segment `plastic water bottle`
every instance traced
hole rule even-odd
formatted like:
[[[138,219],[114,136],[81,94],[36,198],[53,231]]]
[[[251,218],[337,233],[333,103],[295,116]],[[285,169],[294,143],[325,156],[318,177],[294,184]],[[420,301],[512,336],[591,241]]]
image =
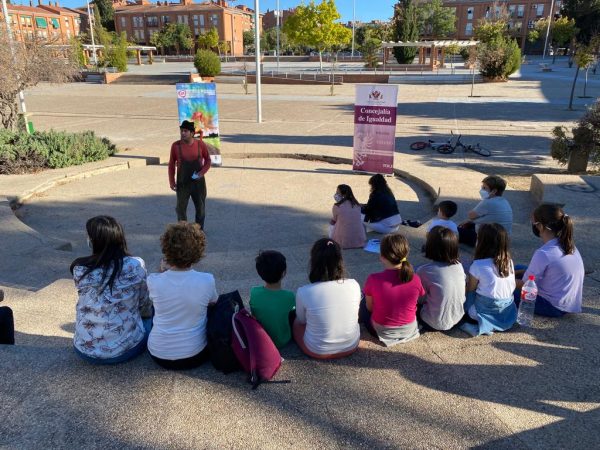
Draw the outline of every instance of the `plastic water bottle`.
[[[521,290],[521,299],[518,311],[517,322],[522,326],[529,327],[532,325],[538,289],[533,275],[530,275],[528,280],[524,284]]]

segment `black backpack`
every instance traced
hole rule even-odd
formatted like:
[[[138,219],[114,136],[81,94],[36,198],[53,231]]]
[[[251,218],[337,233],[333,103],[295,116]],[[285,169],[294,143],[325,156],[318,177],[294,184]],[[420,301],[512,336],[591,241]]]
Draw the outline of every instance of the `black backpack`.
[[[243,303],[238,290],[229,293],[220,295],[215,305],[209,306],[207,316],[207,340],[211,361],[214,367],[226,374],[236,371],[241,370],[241,367],[231,345],[232,327],[232,317],[235,313],[243,308]]]

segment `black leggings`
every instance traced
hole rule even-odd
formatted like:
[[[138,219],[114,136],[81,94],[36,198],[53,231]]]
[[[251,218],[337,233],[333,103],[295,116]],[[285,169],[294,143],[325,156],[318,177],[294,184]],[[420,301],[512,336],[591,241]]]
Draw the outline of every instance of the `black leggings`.
[[[191,357],[182,359],[174,360],[161,359],[151,355],[152,359],[159,365],[164,368],[170,370],[187,370],[195,368],[199,366],[208,360],[210,356],[207,345],[201,352]]]
[[[14,337],[14,323],[13,314],[12,310],[8,307],[0,307],[0,344],[14,345],[15,342]]]

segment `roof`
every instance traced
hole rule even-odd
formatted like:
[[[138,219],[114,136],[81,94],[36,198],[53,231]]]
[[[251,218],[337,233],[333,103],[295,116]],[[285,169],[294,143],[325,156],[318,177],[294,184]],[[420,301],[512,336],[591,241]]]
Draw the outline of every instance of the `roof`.
[[[403,47],[430,47],[434,46],[439,48],[440,47],[448,47],[452,45],[456,45],[460,47],[465,47],[478,45],[479,41],[469,40],[435,40],[433,41],[408,41],[404,42],[400,41],[394,42],[392,41],[388,42],[382,41],[381,45],[382,48]]]
[[[7,6],[8,12],[17,12],[28,13],[38,15],[51,16],[55,16],[60,17],[60,15],[40,8],[27,6],[16,5],[8,4]]]
[[[48,5],[38,5],[37,8],[64,15],[77,15],[79,14],[75,12],[66,8]]]
[[[207,3],[197,3],[185,5],[179,4],[156,5],[158,4],[136,5],[115,6],[115,14],[130,13],[150,13],[173,12],[180,12],[185,11],[189,12],[200,11],[211,11],[224,10],[236,14],[249,14],[249,11],[246,11],[239,8],[223,7],[217,4]]]

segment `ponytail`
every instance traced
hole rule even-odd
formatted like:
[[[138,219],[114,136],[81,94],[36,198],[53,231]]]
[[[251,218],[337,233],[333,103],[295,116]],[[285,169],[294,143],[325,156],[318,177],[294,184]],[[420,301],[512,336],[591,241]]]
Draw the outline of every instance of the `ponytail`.
[[[561,247],[563,251],[566,255],[573,254],[575,250],[575,247],[573,237],[573,220],[566,214],[564,214],[559,222],[559,226],[560,228],[557,232],[557,237],[559,241]]]
[[[400,268],[396,269],[399,280],[403,283],[410,282],[413,278],[414,274],[414,270],[412,265],[405,259],[400,262]]]

